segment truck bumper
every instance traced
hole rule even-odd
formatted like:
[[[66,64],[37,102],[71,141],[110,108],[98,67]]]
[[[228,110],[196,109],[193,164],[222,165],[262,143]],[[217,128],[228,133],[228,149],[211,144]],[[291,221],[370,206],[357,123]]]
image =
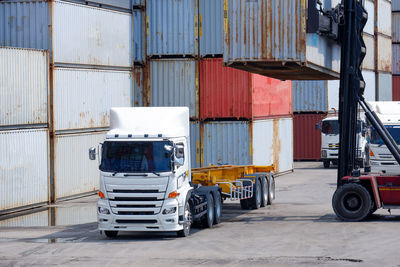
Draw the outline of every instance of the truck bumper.
[[[371,168],[373,172],[378,172],[390,175],[399,175],[400,173],[400,169],[398,163],[395,161],[379,161],[371,160]]]
[[[98,217],[98,230],[113,231],[147,231],[145,232],[154,231],[178,231],[183,229],[183,225],[179,224],[178,207],[178,201],[171,201],[165,205],[164,205],[159,214],[151,215],[121,215],[113,214],[107,200],[103,199],[99,199],[98,202],[97,219]],[[172,214],[165,215],[161,213],[165,208],[169,208],[171,207],[176,207],[176,212]],[[108,209],[110,213],[109,214],[99,213],[100,208]]]

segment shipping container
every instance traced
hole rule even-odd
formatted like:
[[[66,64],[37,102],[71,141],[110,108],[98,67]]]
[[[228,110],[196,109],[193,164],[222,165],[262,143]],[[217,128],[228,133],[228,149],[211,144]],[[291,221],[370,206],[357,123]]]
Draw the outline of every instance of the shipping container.
[[[391,1],[392,3],[392,11],[400,11],[400,2],[396,0]]]
[[[327,93],[328,90],[327,85],[327,81],[293,81],[293,112],[326,112],[328,108],[328,98]]]
[[[400,101],[400,76],[393,76],[392,79],[392,101]]]
[[[392,70],[393,74],[400,74],[400,44],[392,44]]]
[[[198,63],[192,59],[168,59],[164,60],[153,60],[149,61],[149,74],[150,106],[188,106],[190,113],[190,117],[193,119],[198,118]]]
[[[55,144],[54,169],[55,177],[54,181],[55,185],[55,195],[56,199],[68,197],[85,193],[92,192],[99,189],[99,178],[98,161],[91,161],[88,157],[88,151],[90,147],[95,147],[98,151],[98,145],[105,139],[105,132],[98,132],[96,133],[86,133],[67,135],[59,135],[55,137]]]
[[[210,56],[222,56],[223,52],[223,0],[199,0],[199,52],[201,57]]]
[[[144,11],[140,10],[133,10],[132,17],[133,15],[133,50],[134,62],[136,63],[143,64],[145,63],[146,55],[145,43],[146,39],[145,32],[145,15]]]
[[[362,67],[363,69],[374,70],[375,68],[375,39],[373,35],[372,36],[368,34],[363,34],[363,39],[365,43],[366,47],[366,55],[362,63]]]
[[[190,124],[190,136],[191,162],[191,168],[196,168],[200,167],[200,141],[201,143],[200,134],[200,122],[196,121],[191,121]]]
[[[320,160],[321,150],[321,131],[316,129],[315,125],[319,123],[327,114],[295,114],[293,120],[294,153],[294,160]]]
[[[292,81],[285,82],[259,75],[223,66],[222,59],[206,59],[200,61],[200,118],[203,120],[221,118],[243,118],[247,119],[258,118],[262,118],[274,116],[286,116],[292,114]]]
[[[49,190],[48,185],[49,177],[48,172],[49,164],[49,157],[48,138],[49,134],[47,129],[15,130],[0,131],[0,214],[7,210],[48,202],[49,198]]]
[[[339,80],[331,80],[333,81],[328,81],[328,112],[330,113],[334,113],[339,110],[339,90],[340,84]]]
[[[76,3],[80,4],[93,6],[103,8],[115,10],[125,12],[132,12],[132,7],[133,3],[138,2],[140,1],[138,0],[127,0],[62,0],[64,1]]]
[[[378,81],[377,100],[380,101],[392,101],[392,75],[387,73],[382,73],[378,72],[377,77]]]
[[[146,2],[146,0],[132,0],[132,4],[134,8],[140,8],[144,6],[145,6]],[[122,1],[124,0],[120,0]]]
[[[374,31],[375,13],[375,7],[374,2],[367,0],[364,5],[365,8],[368,13],[368,19],[366,24],[363,31],[371,35],[374,35]]]
[[[391,38],[377,34],[379,35],[376,36],[377,40],[377,65],[378,63],[377,69],[378,71],[391,72],[392,72],[392,42]]]
[[[197,19],[198,9],[197,0],[148,0],[146,3],[147,55],[152,56],[178,55],[181,56],[196,56],[198,53],[198,17]]]
[[[304,0],[278,0],[274,1],[264,0],[253,1],[243,0],[224,0],[224,12],[226,16],[224,20],[224,63],[229,66],[284,80],[308,80],[335,79],[339,77],[340,59],[340,45],[327,38],[314,33],[306,33],[306,6]]]
[[[147,74],[148,68],[146,67],[135,67],[133,71],[133,106],[138,107],[150,106],[149,105],[150,100],[149,97],[149,93],[147,85]]]
[[[49,90],[48,75],[49,68],[47,51],[41,50],[21,49],[11,48],[0,48],[0,126],[32,125],[35,124],[48,124],[48,94]]]
[[[400,42],[400,13],[392,13],[392,38],[394,43],[396,43]]]
[[[133,41],[132,14],[55,0],[49,4],[43,1],[25,2],[0,2],[0,13],[4,19],[0,19],[0,45],[51,50],[53,62],[59,64],[72,64],[95,65],[119,67],[131,67],[133,63],[133,50],[132,45]]]
[[[392,32],[391,25],[391,20],[390,18],[392,13],[391,6],[391,2],[387,0],[377,0],[377,30],[378,32],[388,36],[391,36]]]
[[[376,91],[376,76],[375,72],[371,71],[363,70],[362,73],[365,83],[364,98],[368,101],[375,101],[377,100]]]
[[[111,107],[128,107],[132,105],[132,73],[128,71],[94,70],[88,69],[55,68],[53,76],[54,88],[54,126],[56,131],[77,129],[102,128],[109,126],[109,111]]]
[[[275,164],[278,173],[293,170],[293,137],[292,118],[274,118],[276,119],[257,120],[252,122],[246,121],[223,121],[203,122],[201,125],[201,166],[234,164],[232,165],[246,165],[250,164],[261,165],[266,165]]]

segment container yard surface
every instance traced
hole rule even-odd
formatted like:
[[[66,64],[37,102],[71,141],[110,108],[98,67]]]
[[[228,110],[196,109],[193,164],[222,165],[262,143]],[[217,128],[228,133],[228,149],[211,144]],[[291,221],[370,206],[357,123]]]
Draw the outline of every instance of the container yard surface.
[[[211,229],[193,229],[189,238],[176,238],[174,234],[164,233],[124,233],[113,241],[98,234],[95,214],[97,197],[93,196],[60,203],[56,206],[27,215],[0,221],[0,265],[50,265],[105,266],[109,265],[152,266],[186,266],[190,265],[219,266],[227,265],[232,266],[308,266],[312,265],[329,266],[396,266],[400,261],[398,250],[400,242],[396,234],[400,217],[400,211],[394,210],[391,216],[385,211],[378,211],[369,221],[352,223],[338,222],[331,207],[331,198],[336,186],[336,169],[324,169],[321,162],[300,162],[295,165],[295,172],[276,178],[277,198],[272,206],[256,210],[246,211],[240,210],[238,203],[226,201],[223,207],[223,215],[221,224]]]

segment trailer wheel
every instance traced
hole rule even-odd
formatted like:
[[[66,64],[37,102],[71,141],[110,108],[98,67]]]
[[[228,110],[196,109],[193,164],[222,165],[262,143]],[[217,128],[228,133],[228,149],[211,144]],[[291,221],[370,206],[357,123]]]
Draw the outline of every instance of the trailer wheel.
[[[207,207],[207,212],[205,217],[203,218],[202,225],[207,228],[211,228],[214,222],[214,214],[215,216],[214,209],[214,199],[211,192],[210,192],[206,195]]]
[[[261,177],[262,198],[261,201],[261,207],[266,207],[264,206],[268,205],[269,193],[269,186],[267,178],[263,175]]]
[[[334,211],[338,218],[344,221],[360,221],[367,217],[371,210],[372,203],[371,196],[367,189],[363,186],[359,184],[355,183],[348,183],[339,187],[335,192],[332,200],[332,204]]]
[[[270,205],[272,205],[272,203],[275,199],[275,180],[273,175],[270,175],[269,179],[268,180],[268,190],[269,188],[268,195],[268,200],[267,204]]]
[[[254,209],[259,209],[261,205],[262,193],[261,184],[258,178],[256,178],[254,183],[253,186],[253,196],[251,199],[251,207]]]
[[[192,222],[192,209],[190,204],[188,200],[187,199],[184,208],[184,213],[183,217],[184,217],[183,229],[177,232],[177,236],[180,237],[185,237],[189,236]]]
[[[213,191],[213,196],[215,201],[214,202],[214,224],[218,224],[221,222],[222,206],[222,199],[219,191]]]
[[[104,231],[104,232],[106,236],[106,237],[111,238],[116,238],[118,234],[118,231]]]
[[[329,168],[330,166],[330,161],[328,160],[324,160],[323,163],[324,168]]]

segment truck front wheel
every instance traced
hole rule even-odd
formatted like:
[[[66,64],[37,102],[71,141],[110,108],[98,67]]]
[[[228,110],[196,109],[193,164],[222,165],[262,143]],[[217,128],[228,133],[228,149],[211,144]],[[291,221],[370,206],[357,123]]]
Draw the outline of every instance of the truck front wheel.
[[[192,222],[192,210],[189,201],[186,201],[184,208],[184,213],[183,217],[184,221],[183,225],[183,229],[177,232],[178,237],[185,237],[189,236]]]
[[[359,184],[355,183],[347,183],[337,188],[333,196],[332,203],[333,208],[338,218],[344,221],[360,221],[367,217],[370,212],[372,204],[371,196],[368,190],[363,186]]]
[[[330,161],[328,160],[324,160],[323,163],[324,168],[329,168],[330,166]]]

